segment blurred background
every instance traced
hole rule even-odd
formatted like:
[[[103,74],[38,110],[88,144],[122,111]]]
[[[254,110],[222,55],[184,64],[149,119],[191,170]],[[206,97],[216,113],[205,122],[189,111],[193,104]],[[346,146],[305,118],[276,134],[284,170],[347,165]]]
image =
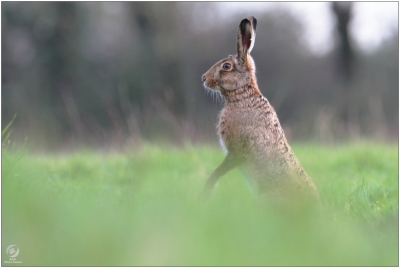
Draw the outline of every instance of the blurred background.
[[[236,31],[241,19],[253,15],[258,18],[257,39],[252,54],[256,62],[259,87],[275,108],[289,140],[327,143],[361,139],[397,142],[399,123],[399,81],[398,2],[274,2],[270,3],[210,2],[1,2],[2,51],[1,110],[3,127],[17,115],[12,127],[13,142],[27,141],[32,150],[61,150],[80,147],[122,148],[150,141],[170,142],[175,144],[205,142],[218,144],[215,128],[218,113],[222,106],[204,91],[200,77],[217,61],[236,52]]]

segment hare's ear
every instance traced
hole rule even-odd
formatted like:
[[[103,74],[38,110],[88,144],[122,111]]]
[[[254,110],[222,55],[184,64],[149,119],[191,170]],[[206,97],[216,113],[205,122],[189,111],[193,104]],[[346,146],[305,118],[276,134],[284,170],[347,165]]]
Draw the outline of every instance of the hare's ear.
[[[247,58],[247,53],[250,53],[254,45],[256,33],[256,28],[257,22],[256,18],[252,16],[252,17],[247,18],[242,20],[239,26],[237,40],[237,53],[239,60],[241,64],[245,63]]]

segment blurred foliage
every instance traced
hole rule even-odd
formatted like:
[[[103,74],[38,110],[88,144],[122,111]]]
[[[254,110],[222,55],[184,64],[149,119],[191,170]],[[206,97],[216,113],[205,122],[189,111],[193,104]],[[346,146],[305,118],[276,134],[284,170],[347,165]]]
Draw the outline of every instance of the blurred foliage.
[[[236,169],[221,179],[210,199],[201,201],[198,197],[207,176],[215,168],[215,163],[223,159],[223,154],[219,149],[210,146],[188,145],[178,149],[174,146],[157,146],[147,143],[139,149],[121,153],[100,153],[92,151],[78,151],[71,154],[28,154],[17,161],[12,153],[7,150],[2,151],[2,249],[14,244],[21,249],[17,259],[24,266],[283,266],[398,266],[399,255],[398,236],[398,149],[390,145],[367,143],[353,143],[340,146],[317,146],[313,144],[294,145],[293,149],[318,187],[321,196],[322,210],[304,209],[296,211],[276,209],[252,194],[240,172]],[[2,260],[8,260],[8,256],[2,251]]]
[[[373,54],[364,54],[353,46],[351,82],[342,81],[336,65],[341,54],[340,47],[326,55],[316,56],[309,53],[299,37],[302,30],[295,18],[281,9],[267,13],[257,10],[250,14],[239,13],[226,19],[221,19],[214,3],[153,2],[2,2],[2,124],[7,124],[15,114],[19,114],[13,125],[15,140],[22,140],[27,136],[33,148],[58,149],[80,144],[122,146],[147,140],[165,140],[171,142],[215,140],[215,123],[220,106],[211,100],[203,90],[200,77],[216,61],[235,52],[236,29],[241,18],[254,15],[259,19],[257,40],[253,53],[257,67],[259,87],[275,108],[289,138],[306,139],[313,138],[325,142],[353,138],[396,139],[398,132],[398,35],[386,42]]]

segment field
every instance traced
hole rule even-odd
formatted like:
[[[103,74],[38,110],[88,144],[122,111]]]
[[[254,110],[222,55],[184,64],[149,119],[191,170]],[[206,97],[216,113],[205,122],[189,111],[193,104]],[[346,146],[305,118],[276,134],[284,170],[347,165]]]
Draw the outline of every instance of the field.
[[[7,266],[8,257],[4,250],[11,244],[17,245],[20,251],[16,259],[23,266],[233,266],[398,266],[398,145],[366,142],[333,146],[324,146],[312,144],[294,144],[293,149],[318,188],[321,196],[322,209],[303,209],[294,213],[275,209],[251,193],[241,173],[237,169],[223,176],[209,200],[199,200],[198,196],[208,176],[224,157],[220,148],[203,145],[187,145],[179,148],[171,146],[145,144],[124,152],[98,152],[91,150],[60,154],[36,154],[6,149],[2,150],[2,265]]]

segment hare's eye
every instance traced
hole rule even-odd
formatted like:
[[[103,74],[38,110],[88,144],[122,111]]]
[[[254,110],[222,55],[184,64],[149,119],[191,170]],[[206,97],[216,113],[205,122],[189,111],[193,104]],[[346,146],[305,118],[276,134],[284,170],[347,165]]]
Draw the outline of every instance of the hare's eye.
[[[231,68],[231,64],[229,63],[224,63],[222,67],[224,70],[230,70]]]

